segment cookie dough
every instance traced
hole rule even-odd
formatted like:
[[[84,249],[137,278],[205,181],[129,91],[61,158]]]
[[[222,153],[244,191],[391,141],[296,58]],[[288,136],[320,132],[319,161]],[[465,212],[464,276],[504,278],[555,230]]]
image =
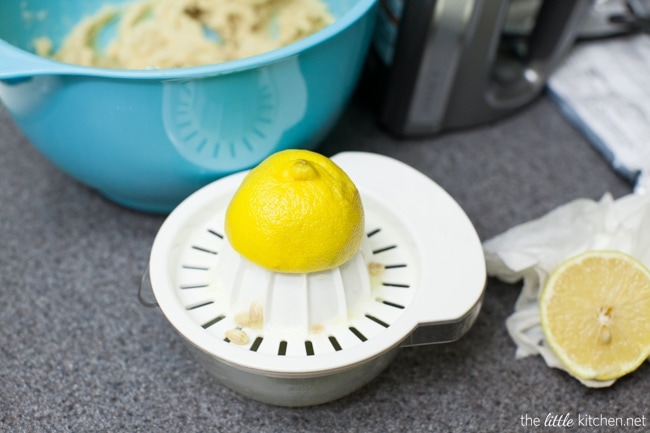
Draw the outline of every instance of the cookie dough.
[[[122,6],[105,6],[96,14],[82,20],[64,40],[59,50],[53,52],[52,43],[46,38],[40,38],[34,42],[37,53],[63,62],[87,66],[124,69],[146,69],[187,67],[222,62],[263,53],[297,41],[331,24],[335,20],[323,0],[144,0]],[[107,33],[115,32],[105,47],[100,46]]]

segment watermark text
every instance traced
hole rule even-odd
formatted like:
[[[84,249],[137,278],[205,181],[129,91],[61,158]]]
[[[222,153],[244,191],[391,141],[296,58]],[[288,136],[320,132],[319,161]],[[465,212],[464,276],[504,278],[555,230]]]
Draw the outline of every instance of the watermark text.
[[[564,428],[587,427],[644,427],[648,426],[648,420],[645,415],[637,416],[609,416],[604,414],[574,413],[569,412],[561,413],[549,412],[543,415],[521,414],[519,421],[521,426],[526,427],[551,427]]]

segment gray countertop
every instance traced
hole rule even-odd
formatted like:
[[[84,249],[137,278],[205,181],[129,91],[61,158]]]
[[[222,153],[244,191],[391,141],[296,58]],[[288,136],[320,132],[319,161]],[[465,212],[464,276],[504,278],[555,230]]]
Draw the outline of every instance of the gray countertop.
[[[650,366],[646,364],[608,389],[588,389],[561,371],[549,369],[539,357],[515,359],[515,349],[503,322],[512,311],[520,286],[488,281],[483,308],[473,328],[459,342],[401,349],[392,364],[364,389],[331,404],[297,409],[274,407],[249,400],[220,385],[196,363],[158,308],[148,308],[139,303],[136,292],[148,260],[151,245],[164,217],[144,214],[118,207],[62,173],[36,151],[0,106],[0,432],[112,432],[133,431],[154,432],[401,432],[646,431],[649,421]],[[381,131],[363,101],[355,100],[319,150],[328,155],[344,150],[365,150],[389,155],[407,163],[434,179],[462,205],[483,240],[578,197],[598,198],[610,191],[616,198],[629,193],[632,187],[620,179],[547,98],[543,97],[515,115],[491,125],[425,139],[398,140]],[[577,425],[578,415],[643,418],[646,427],[587,427]],[[569,413],[577,422],[568,429],[521,426],[524,420]]]

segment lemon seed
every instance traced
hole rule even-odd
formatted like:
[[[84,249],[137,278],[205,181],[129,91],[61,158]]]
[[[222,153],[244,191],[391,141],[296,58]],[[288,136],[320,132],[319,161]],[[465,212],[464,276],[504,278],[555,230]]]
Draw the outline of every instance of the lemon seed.
[[[237,313],[234,317],[234,320],[237,325],[241,327],[246,327],[250,326],[250,316],[248,312],[239,312],[241,313]]]
[[[233,343],[239,345],[244,345],[248,343],[249,339],[248,335],[243,330],[235,328],[230,330],[226,331],[225,335],[228,340]]]
[[[249,326],[255,328],[261,328],[263,325],[263,311],[264,309],[261,303],[257,302],[253,302],[250,306],[248,314],[248,318]]]
[[[385,269],[385,265],[376,262],[372,262],[368,264],[368,268],[369,272],[372,276],[378,276],[382,275]]]

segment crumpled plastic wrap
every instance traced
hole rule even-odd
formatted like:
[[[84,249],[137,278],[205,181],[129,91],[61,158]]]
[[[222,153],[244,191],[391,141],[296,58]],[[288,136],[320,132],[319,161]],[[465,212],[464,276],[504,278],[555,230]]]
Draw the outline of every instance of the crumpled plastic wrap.
[[[539,218],[512,228],[484,242],[483,246],[485,254],[488,275],[509,283],[523,282],[522,289],[515,305],[515,311],[506,321],[507,330],[517,347],[516,356],[520,358],[532,355],[541,355],[549,367],[567,370],[545,343],[540,321],[538,297],[549,276],[557,266],[567,259],[589,250],[619,250],[635,257],[650,268],[650,195],[631,194],[615,200],[610,194],[606,194],[598,201],[587,199],[577,199],[559,207]],[[576,378],[589,387],[609,387],[615,381],[587,381]]]

